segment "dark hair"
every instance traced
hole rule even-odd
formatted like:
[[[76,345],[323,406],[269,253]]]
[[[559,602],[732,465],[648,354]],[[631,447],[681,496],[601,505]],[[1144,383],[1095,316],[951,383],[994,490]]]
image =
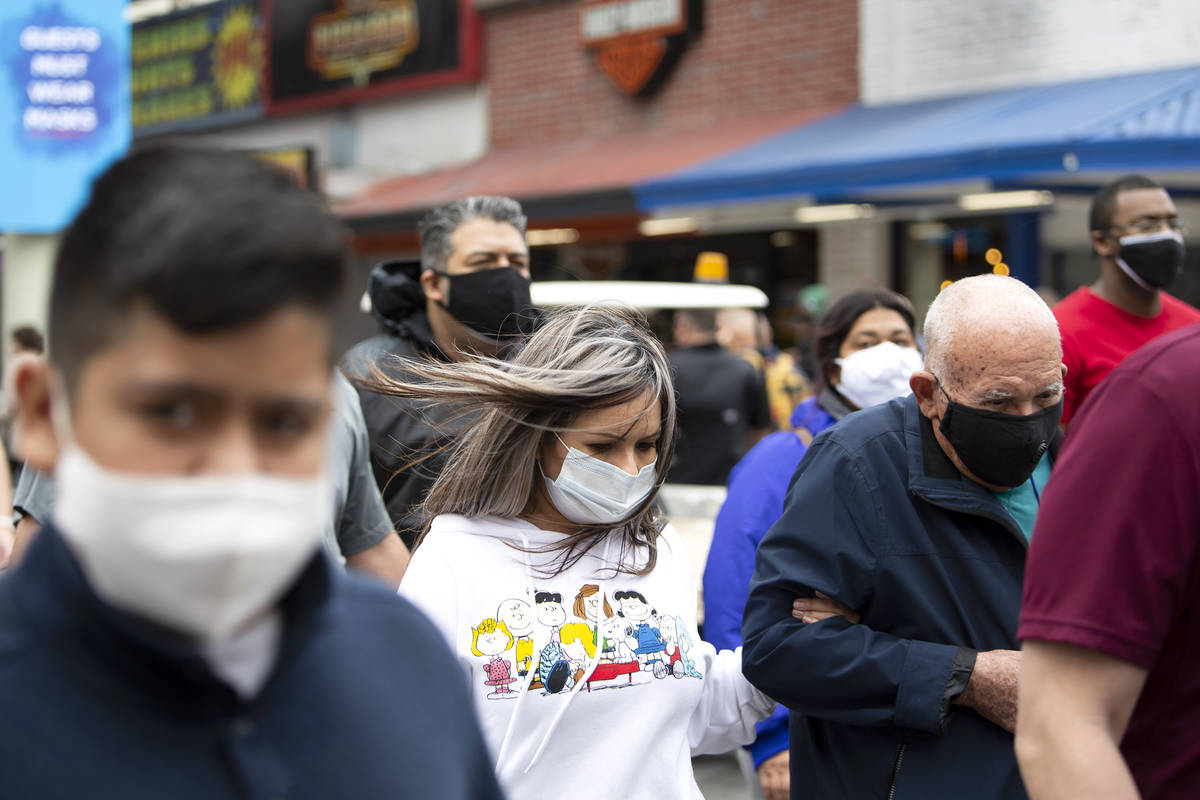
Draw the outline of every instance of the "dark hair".
[[[911,330],[915,330],[915,315],[910,301],[902,295],[883,288],[857,290],[843,297],[831,306],[817,324],[814,340],[814,355],[818,373],[814,377],[820,387],[828,386],[828,372],[838,357],[841,346],[860,316],[875,308],[891,309],[899,313]]]
[[[475,219],[486,219],[511,225],[524,237],[526,231],[527,219],[519,202],[505,196],[474,196],[452,202],[447,205],[430,210],[418,224],[421,243],[421,253],[422,269],[445,273],[451,252],[451,235],[462,225]]]
[[[326,210],[318,197],[297,185],[284,171],[250,155],[193,148],[162,146],[138,150],[115,163],[94,181],[88,202],[67,229],[57,257],[50,309],[50,329],[55,361],[70,384],[85,361],[107,344],[121,318],[137,303],[144,303],[187,334],[200,335],[232,328],[259,319],[288,304],[299,304],[331,317],[346,273],[348,254],[346,229]]]
[[[1117,178],[1100,189],[1093,198],[1089,212],[1089,231],[1107,232],[1112,226],[1112,222],[1119,194],[1125,191],[1141,189],[1162,189],[1161,185],[1152,179],[1141,174],[1131,174]]]
[[[535,593],[535,605],[541,603],[547,602],[562,603],[562,597],[560,593],[542,591]]]
[[[698,308],[696,309],[680,309],[675,311],[676,318],[683,318],[695,330],[702,333],[715,334],[717,327],[717,310],[708,308]]]
[[[613,593],[614,603],[624,599],[636,599],[645,605],[649,605],[648,601],[640,592],[633,590],[623,590]],[[651,608],[651,615],[657,615],[657,609]],[[623,612],[619,610],[616,616],[624,617]]]
[[[21,350],[35,352],[40,354],[44,352],[44,337],[37,329],[32,326],[26,325],[14,329],[12,333],[12,338]]]

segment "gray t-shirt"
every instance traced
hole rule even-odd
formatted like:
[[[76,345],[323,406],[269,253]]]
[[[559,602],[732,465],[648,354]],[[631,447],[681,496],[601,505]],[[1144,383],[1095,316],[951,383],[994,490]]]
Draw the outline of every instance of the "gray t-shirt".
[[[13,498],[13,519],[14,525],[23,517],[28,516],[32,518],[40,525],[45,524],[50,514],[54,499],[54,485],[52,477],[25,464],[21,471]]]
[[[371,469],[367,432],[357,393],[339,371],[334,374],[334,410],[331,422],[328,467],[334,493],[334,509],[322,537],[327,553],[338,562],[378,544],[391,533],[392,527]],[[24,516],[30,516],[42,525],[50,518],[54,495],[54,478],[27,465],[22,470],[14,495],[14,523]]]
[[[347,557],[357,554],[383,541],[392,532],[392,525],[372,472],[368,434],[358,395],[348,380],[339,371],[334,372],[334,418],[331,424],[329,473],[334,489],[334,513],[326,532],[326,543],[335,542],[334,550]]]

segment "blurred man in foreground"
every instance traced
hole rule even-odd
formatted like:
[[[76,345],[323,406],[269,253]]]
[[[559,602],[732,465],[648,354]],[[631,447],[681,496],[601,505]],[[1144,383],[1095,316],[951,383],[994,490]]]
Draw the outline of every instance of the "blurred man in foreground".
[[[33,467],[54,472],[58,492],[48,525],[35,539],[20,566],[0,584],[0,796],[120,798],[310,798],[417,797],[494,798],[500,796],[465,691],[440,636],[421,615],[386,589],[341,575],[320,554],[321,533],[330,516],[331,490],[325,468],[333,356],[332,313],[347,256],[344,230],[316,201],[281,172],[246,156],[152,147],[111,166],[94,184],[89,202],[65,233],[58,257],[51,303],[52,362],[24,367],[15,377],[23,451]]]

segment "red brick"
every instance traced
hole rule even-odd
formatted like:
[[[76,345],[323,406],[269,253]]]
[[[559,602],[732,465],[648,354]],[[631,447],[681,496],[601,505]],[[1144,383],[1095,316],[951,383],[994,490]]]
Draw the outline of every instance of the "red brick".
[[[491,138],[495,146],[577,137],[591,138],[625,131],[695,127],[740,114],[823,107],[855,101],[858,94],[858,3],[847,0],[706,0],[702,34],[691,42],[663,86],[649,99],[627,99],[611,84],[576,40],[577,1],[541,0],[485,12],[485,68],[490,88]]]

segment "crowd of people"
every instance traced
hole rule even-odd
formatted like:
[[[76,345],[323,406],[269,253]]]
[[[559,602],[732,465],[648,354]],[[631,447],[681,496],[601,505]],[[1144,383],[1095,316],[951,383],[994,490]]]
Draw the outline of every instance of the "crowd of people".
[[[780,354],[753,311],[677,311],[666,343],[636,309],[605,303],[546,312],[533,309],[523,209],[508,197],[471,197],[431,211],[420,224],[421,257],[377,264],[366,289],[379,334],[345,350],[334,321],[352,259],[345,230],[314,195],[248,155],[153,146],[130,154],[103,173],[61,241],[50,304],[50,355],[13,358],[5,389],[22,470],[12,503],[17,525],[0,595],[0,796],[19,798],[365,798],[699,797],[691,758],[746,746],[765,798],[1174,798],[1200,794],[1199,616],[1189,603],[1200,580],[1200,415],[1188,401],[1200,378],[1200,313],[1163,291],[1184,266],[1182,229],[1168,193],[1141,175],[1119,179],[1096,195],[1088,225],[1101,276],[1052,309],[1026,284],[997,274],[965,278],[945,287],[922,316],[904,296],[870,287],[839,297],[817,321],[810,354]],[[665,481],[727,486],[703,574],[703,619],[687,547],[656,502]]]

